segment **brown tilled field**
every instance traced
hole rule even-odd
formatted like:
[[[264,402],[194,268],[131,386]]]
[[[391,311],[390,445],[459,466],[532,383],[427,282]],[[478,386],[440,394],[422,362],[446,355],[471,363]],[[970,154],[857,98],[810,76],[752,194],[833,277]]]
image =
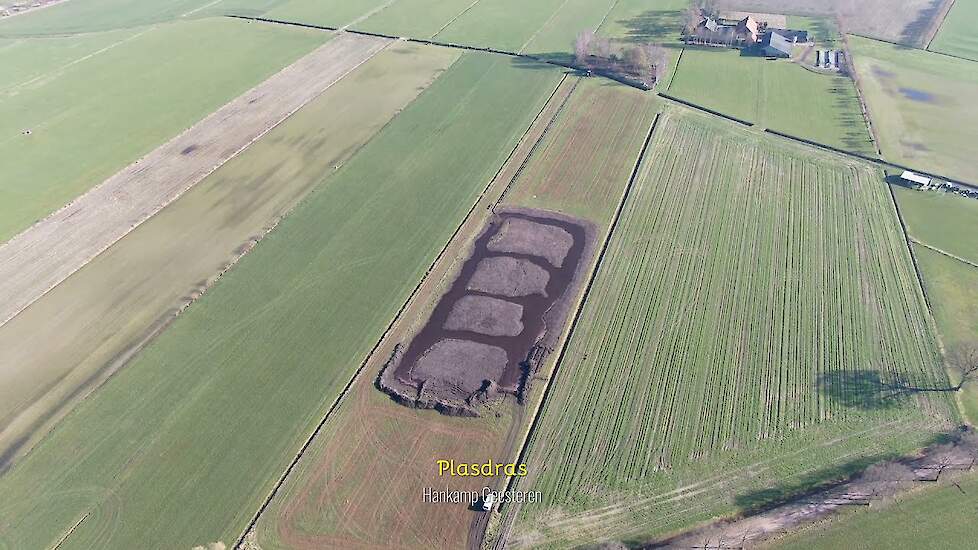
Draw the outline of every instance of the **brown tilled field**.
[[[510,210],[496,215],[476,241],[472,254],[463,265],[457,278],[435,307],[427,323],[406,346],[397,348],[379,381],[379,386],[403,403],[449,413],[474,414],[478,405],[498,392],[520,395],[526,380],[549,350],[554,335],[562,331],[566,308],[561,306],[580,279],[581,259],[587,255],[592,240],[585,222],[556,214],[532,210]]]
[[[175,200],[222,164],[245,148],[352,70],[388,45],[390,40],[342,34],[232,101],[173,139],[108,179],[90,191],[0,246],[0,326],[6,322],[147,219]]]
[[[492,478],[438,476],[436,460],[453,459],[458,462],[483,463],[490,459],[498,463],[508,460],[507,433],[516,419],[506,412],[517,407],[507,403],[502,417],[468,418],[441,415],[431,411],[407,408],[393,403],[387,397],[366,383],[343,403],[341,413],[309,452],[313,462],[301,470],[301,476],[284,487],[279,497],[281,504],[267,513],[259,524],[255,534],[260,547],[266,550],[278,548],[298,550],[330,548],[465,548],[469,531],[473,524],[484,516],[473,511],[464,503],[424,503],[424,489],[474,491],[496,483]]]

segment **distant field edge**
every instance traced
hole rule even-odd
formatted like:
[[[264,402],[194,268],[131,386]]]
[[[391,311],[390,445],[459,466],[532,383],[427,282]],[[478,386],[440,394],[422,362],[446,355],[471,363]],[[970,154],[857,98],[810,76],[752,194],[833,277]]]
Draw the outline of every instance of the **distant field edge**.
[[[344,27],[337,27],[253,16],[228,14],[226,17],[266,23],[300,27],[328,31],[341,31],[352,34],[389,39],[442,47],[503,55],[537,62],[573,70],[579,70],[579,68],[570,63],[563,62],[551,58],[502,49],[462,44],[460,43],[412,37],[399,36]],[[595,71],[594,74],[643,91],[648,91],[652,89],[643,84],[615,74],[602,71]],[[735,121],[750,125],[750,123],[716,112],[710,111],[714,114],[728,118]]]
[[[659,92],[658,95],[666,99],[707,114],[725,119],[747,127],[753,127],[754,123],[747,120],[732,116],[681,98],[666,92]]]

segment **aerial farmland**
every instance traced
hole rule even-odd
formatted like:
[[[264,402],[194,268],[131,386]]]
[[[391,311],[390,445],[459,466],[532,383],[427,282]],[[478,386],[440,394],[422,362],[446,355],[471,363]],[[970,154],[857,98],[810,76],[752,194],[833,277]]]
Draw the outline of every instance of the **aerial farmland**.
[[[963,0],[785,0],[175,0],[7,0],[0,8],[0,548],[241,550],[365,548],[838,548],[949,547],[967,544],[978,456],[978,286],[977,55],[968,31],[978,25],[974,2]]]

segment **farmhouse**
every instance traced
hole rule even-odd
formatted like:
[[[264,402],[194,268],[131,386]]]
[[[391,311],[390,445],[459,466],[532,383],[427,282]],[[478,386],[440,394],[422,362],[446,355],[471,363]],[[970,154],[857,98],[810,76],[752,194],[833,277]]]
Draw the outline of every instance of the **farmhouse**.
[[[792,44],[808,41],[808,31],[787,29],[769,28],[766,22],[759,21],[749,14],[742,19],[733,20],[704,16],[699,23],[684,36],[685,43],[722,47],[750,48],[758,54],[774,57],[790,57]]]
[[[738,37],[741,37],[745,43],[750,44],[756,43],[758,41],[760,34],[760,24],[753,17],[748,15],[748,16],[738,22],[735,31]]]
[[[756,43],[767,24],[756,21],[752,16],[748,16],[741,20],[728,20],[709,17],[704,17],[696,27],[689,33],[685,37],[687,43],[717,46],[748,46]]]

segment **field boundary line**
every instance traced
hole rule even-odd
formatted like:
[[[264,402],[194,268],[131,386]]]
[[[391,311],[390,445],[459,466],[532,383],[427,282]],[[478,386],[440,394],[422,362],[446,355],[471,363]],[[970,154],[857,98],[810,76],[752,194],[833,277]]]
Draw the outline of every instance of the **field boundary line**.
[[[541,414],[557,378],[562,361],[571,341],[589,296],[617,227],[626,203],[633,187],[662,114],[658,111],[652,120],[649,130],[637,157],[631,174],[616,208],[615,212],[577,307],[574,312],[568,331],[539,401],[533,413],[531,421],[525,435],[515,462],[523,463],[533,435],[538,425]],[[504,520],[494,546],[496,550],[504,550],[509,532],[519,510],[519,506],[512,510],[507,510],[508,521]],[[506,484],[506,491],[512,491],[518,478],[510,475]]]
[[[679,53],[674,71],[670,77],[668,86],[666,88],[666,93],[670,90],[675,78],[679,71],[681,65],[681,61],[685,50],[685,43],[681,48]]]
[[[887,189],[890,200],[891,206],[900,224],[907,250],[910,256],[919,288],[923,296],[929,317],[929,321],[936,336],[940,333],[936,330],[936,323],[933,318],[932,304],[923,281],[923,277],[911,244],[913,240],[910,234],[894,192],[892,186],[883,182]],[[938,338],[939,347],[943,353],[943,346]]]
[[[607,20],[610,15],[618,5],[620,2],[620,0],[614,0],[611,4],[599,23],[593,30],[596,33],[603,27]]]
[[[948,257],[968,265],[971,267],[978,269],[978,264],[972,261],[942,249],[926,243],[912,236],[911,236],[909,232],[907,233],[909,241]]]
[[[513,186],[517,181],[543,141],[550,131],[579,85],[582,79],[578,78],[571,89],[563,99],[537,140],[535,140],[526,157],[521,163],[499,197],[493,205],[493,210],[498,204],[502,203]],[[565,75],[561,82],[568,77]],[[558,92],[556,89],[554,95]]]
[[[377,7],[362,14],[351,21],[342,26],[337,30],[346,31],[350,26],[358,24],[381,12],[397,1],[398,0],[389,0],[389,1]]]
[[[400,307],[380,337],[364,358],[359,366],[340,392],[330,405],[320,421],[307,438],[265,499],[233,546],[235,550],[241,549],[247,537],[254,529],[263,514],[311,445],[354,385],[363,375],[369,362],[394,327],[442,258],[492,185],[496,178],[519,148],[524,138],[530,131],[538,118],[546,109],[547,105],[567,76],[563,75],[555,86],[554,90],[531,121],[515,145],[479,195],[473,202],[470,208],[409,295]]]
[[[159,25],[151,25],[136,33],[69,62],[58,67],[49,73],[40,75],[12,85],[8,87],[0,89],[1,92],[7,93],[35,83],[48,78],[52,78],[63,73],[68,68],[91,59],[116,47],[139,37],[157,29]]]
[[[955,0],[950,0],[945,3],[947,9],[944,9],[939,21],[935,26],[932,22],[931,28],[927,30],[932,32],[924,47],[925,50],[930,51],[930,46],[940,32],[943,27],[948,15],[955,4]]]
[[[178,17],[187,17],[219,3],[224,0],[213,0],[208,3],[183,13]]]
[[[475,46],[456,43],[410,37],[403,37],[386,34],[353,29],[343,28],[258,17],[228,14],[226,17],[255,21],[272,24],[277,24],[316,29],[335,32],[340,30],[353,34],[404,41],[435,46],[502,55],[565,68],[574,71],[582,71],[579,67],[569,63],[550,58],[489,47]],[[594,74],[633,88],[644,91],[648,91],[652,88],[618,75],[601,71],[593,71]]]
[[[657,95],[666,99],[683,105],[690,108],[707,113],[714,116],[720,117],[746,127],[754,127],[755,123],[729,115],[723,113],[689,101],[682,99],[667,92],[659,91]],[[678,63],[677,68],[676,72],[678,72]]]
[[[941,356],[947,353],[933,311],[933,306],[925,284],[923,275],[919,267],[918,261],[912,245],[915,241],[910,234],[892,186],[884,182],[890,198],[891,206],[901,226],[906,246],[916,278],[918,288],[923,297],[927,313],[927,324],[934,338]],[[959,414],[966,418],[959,396],[955,395],[955,402]],[[948,375],[946,366],[941,365],[941,371]]]
[[[936,179],[942,179],[950,182],[954,182],[965,187],[978,190],[978,184],[963,181],[959,179],[951,178],[946,176],[925,171],[889,161],[883,158],[876,158],[861,154],[793,135],[769,128],[764,128],[764,132],[792,141],[817,148],[827,151],[884,166],[888,166],[904,170],[912,171]]]
[[[429,35],[429,39],[433,39],[466,13],[476,6],[482,0],[474,0],[471,4],[453,17],[430,36]]]
[[[550,24],[567,4],[570,0],[564,0],[563,2],[551,15],[528,39],[519,49],[518,53],[522,55],[525,48],[529,46],[545,27]]]
[[[58,550],[63,544],[82,523],[91,515],[91,511],[88,511],[71,527],[67,530],[54,546],[50,547],[53,550]]]
[[[976,60],[961,56],[938,51],[930,50],[889,40],[867,36],[862,34],[849,32],[844,34],[843,37],[846,34],[873,41],[888,44],[902,48],[915,50],[965,61],[972,63],[978,63]]]
[[[182,184],[163,200],[150,206],[142,205],[146,213],[131,212],[127,215],[138,214],[138,220],[133,222],[116,235],[109,235],[101,244],[73,267],[60,269],[60,264],[47,267],[51,270],[66,272],[56,275],[43,291],[38,292],[20,305],[14,304],[14,309],[0,315],[0,328],[50,292],[68,278],[105,252],[130,233],[174,202],[199,183],[242,153],[270,132],[286,121],[305,106],[389,46],[391,41],[380,45],[354,65],[347,68],[319,90],[305,98],[297,105],[282,115],[278,115],[245,143],[213,165],[208,167],[186,184]],[[0,252],[4,252],[13,243],[21,239],[29,239],[32,232],[43,231],[45,222],[59,223],[53,220],[89,197],[96,197],[118,181],[116,177],[127,172],[135,173],[139,164],[156,153],[177,144],[195,131],[228,117],[222,110],[254,94],[273,79],[289,72],[295,72],[297,64],[321,51],[325,44],[296,60],[253,87],[245,91],[178,134],[113,174],[95,186],[0,245]],[[59,235],[64,236],[64,231],[51,230],[47,239],[50,245],[51,237]],[[131,184],[127,187],[124,181],[119,189],[126,194],[133,189]],[[138,210],[140,205],[134,202],[130,206]]]

